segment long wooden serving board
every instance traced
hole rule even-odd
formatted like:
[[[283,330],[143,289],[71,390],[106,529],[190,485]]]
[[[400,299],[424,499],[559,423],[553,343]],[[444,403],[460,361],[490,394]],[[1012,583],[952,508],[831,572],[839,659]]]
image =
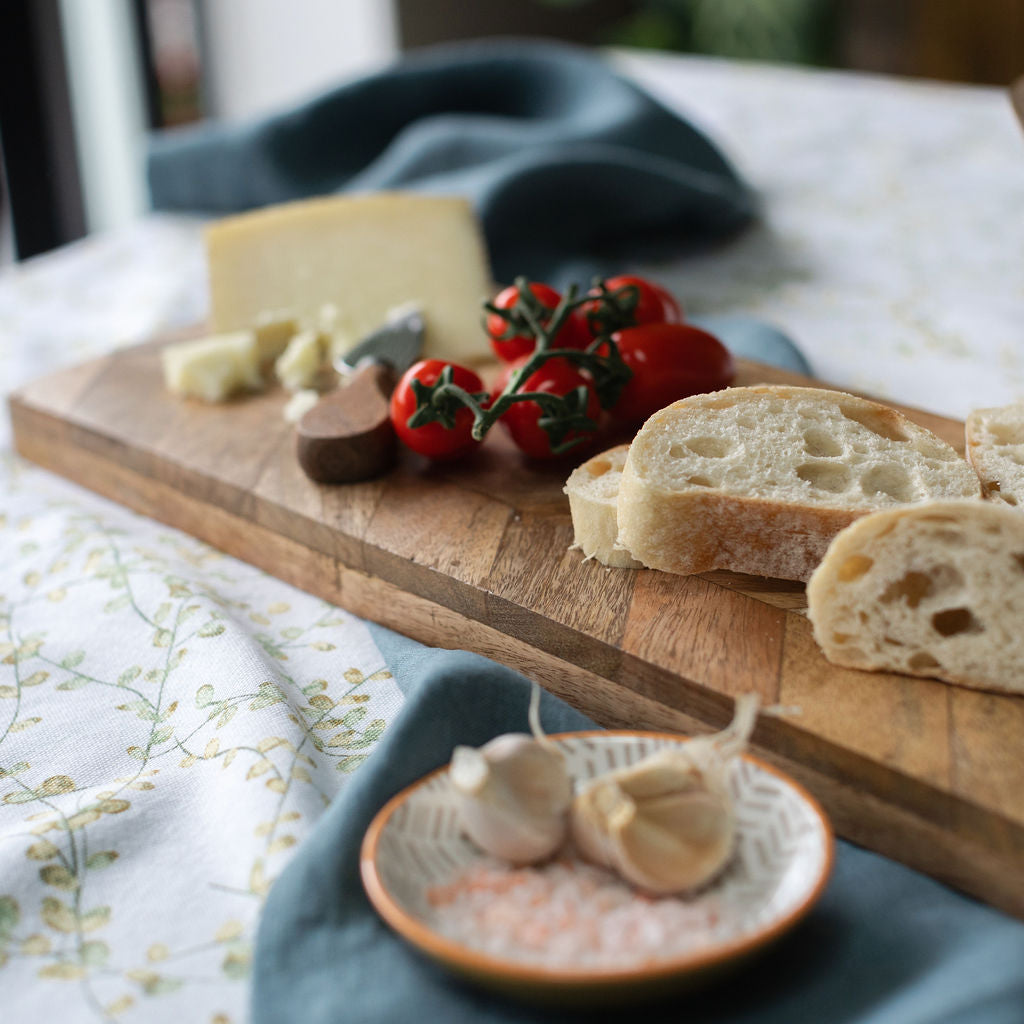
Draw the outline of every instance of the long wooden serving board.
[[[698,732],[726,724],[734,695],[757,690],[765,703],[798,707],[799,714],[762,718],[753,739],[759,753],[802,781],[824,804],[841,835],[911,865],[1024,918],[1024,699],[976,692],[935,681],[841,669],[827,664],[813,641],[798,584],[720,573],[685,578],[648,570],[609,570],[571,550],[572,525],[562,488],[568,469],[524,462],[503,436],[495,436],[469,460],[438,468],[407,452],[398,468],[380,480],[330,488],[307,481],[294,456],[294,430],[282,420],[283,393],[275,391],[217,407],[176,399],[163,389],[156,341],[47,377],[21,390],[9,401],[17,448],[25,457],[137,510],[178,528],[331,602],[431,645],[472,649],[520,670],[606,725]],[[738,382],[818,383],[783,371],[743,362]],[[962,424],[925,413],[905,411],[963,451]]]

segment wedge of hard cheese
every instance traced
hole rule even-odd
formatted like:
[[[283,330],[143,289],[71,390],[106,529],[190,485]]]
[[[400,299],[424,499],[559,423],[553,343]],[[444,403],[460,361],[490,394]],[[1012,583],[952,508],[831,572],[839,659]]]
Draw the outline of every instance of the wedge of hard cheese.
[[[619,544],[648,567],[686,574],[719,569],[805,581],[817,565],[834,535],[859,517],[875,509],[940,498],[980,498],[980,482],[965,461],[944,441],[891,408],[851,395],[822,389],[765,385],[730,389],[680,400],[651,416],[633,440],[622,474],[617,507]]]
[[[218,333],[250,328],[267,310],[287,310],[308,327],[331,331],[333,355],[343,354],[354,343],[382,325],[391,309],[407,304],[418,305],[425,317],[424,355],[475,363],[487,358],[490,350],[481,326],[481,305],[493,289],[482,233],[469,203],[461,198],[424,196],[408,193],[383,193],[363,196],[321,198],[278,205],[218,221],[206,230],[212,330]]]

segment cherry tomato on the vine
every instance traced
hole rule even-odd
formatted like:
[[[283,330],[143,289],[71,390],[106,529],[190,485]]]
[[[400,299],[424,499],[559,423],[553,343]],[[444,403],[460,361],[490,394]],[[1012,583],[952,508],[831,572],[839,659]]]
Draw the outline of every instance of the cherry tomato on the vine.
[[[436,385],[444,369],[450,365],[452,372],[452,382],[472,394],[482,393],[485,389],[480,377],[470,369],[438,359],[428,359],[417,362],[402,375],[392,394],[390,401],[390,419],[399,439],[409,448],[432,459],[444,460],[457,457],[480,443],[470,436],[474,419],[471,409],[463,405],[454,412],[454,426],[448,429],[440,422],[430,422],[418,427],[409,427],[408,420],[417,411],[418,403],[413,380],[428,386]]]
[[[661,286],[641,277],[633,275],[620,275],[603,280],[606,291],[612,293],[628,287],[636,288],[636,302],[631,311],[632,325],[640,325],[658,323],[682,323],[683,317],[680,305],[673,295]],[[600,302],[589,303],[582,308],[583,316],[592,318],[588,321],[593,328],[595,313],[599,322],[601,318]],[[593,296],[599,296],[603,293],[596,287],[588,293]],[[591,334],[596,333],[591,329]]]
[[[615,419],[625,422],[639,422],[678,399],[727,387],[735,377],[735,366],[731,355],[722,343],[710,333],[692,325],[675,323],[656,323],[627,328],[613,335],[623,361],[634,372],[611,411]]]
[[[591,378],[566,358],[555,357],[548,360],[526,380],[520,390],[524,392],[543,392],[563,396],[569,394],[582,385],[587,388],[585,416],[597,426],[600,414],[600,406]],[[539,422],[543,415],[541,407],[533,400],[513,403],[502,415],[501,422],[519,449],[531,458],[544,459],[555,457],[550,436]],[[495,386],[495,392],[500,393],[516,370],[526,362],[525,358],[503,369]],[[567,433],[566,440],[586,438],[594,432],[575,429]]]
[[[489,311],[485,320],[485,327],[494,351],[502,361],[511,362],[530,354],[535,348],[535,339],[522,322],[519,333],[504,316]],[[552,347],[585,349],[591,340],[585,324],[574,311],[569,316],[558,335],[552,342]],[[544,310],[552,311],[560,304],[561,296],[557,291],[543,283],[531,282],[528,287],[533,296]],[[491,304],[500,310],[513,310],[520,297],[520,289],[514,285],[506,288],[497,295]],[[546,328],[550,321],[550,315],[540,315],[540,325]]]

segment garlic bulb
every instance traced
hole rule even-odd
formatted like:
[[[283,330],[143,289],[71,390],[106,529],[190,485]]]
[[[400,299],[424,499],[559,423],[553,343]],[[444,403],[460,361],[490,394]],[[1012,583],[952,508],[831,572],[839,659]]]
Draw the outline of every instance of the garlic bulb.
[[[458,796],[463,827],[473,842],[484,851],[517,865],[536,863],[554,854],[564,842],[568,832],[568,812],[572,797],[572,787],[563,754],[541,731],[539,721],[539,689],[535,686],[531,696],[530,723],[533,734],[507,734],[496,737],[479,749],[466,746],[455,747],[449,767],[449,777]]]
[[[589,861],[616,871],[627,881],[654,894],[663,895],[696,888],[710,881],[724,866],[731,855],[735,834],[735,817],[728,789],[728,765],[744,748],[756,721],[758,702],[756,694],[737,698],[734,720],[723,732],[691,740],[682,747],[662,749],[632,766],[597,777],[584,787],[573,802],[570,815],[572,836],[579,853]]]

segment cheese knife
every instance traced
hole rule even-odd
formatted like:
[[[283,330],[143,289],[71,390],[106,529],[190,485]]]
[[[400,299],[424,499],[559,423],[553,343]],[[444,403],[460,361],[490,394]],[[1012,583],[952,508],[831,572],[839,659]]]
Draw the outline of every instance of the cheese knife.
[[[390,396],[399,376],[419,358],[423,343],[424,321],[419,309],[403,308],[387,320],[384,325],[361,341],[334,363],[341,379],[337,389],[327,394],[298,421],[296,433],[296,450],[299,463],[308,477],[318,483],[337,484],[369,479],[387,472],[397,460],[397,439],[390,421],[389,408]]]

